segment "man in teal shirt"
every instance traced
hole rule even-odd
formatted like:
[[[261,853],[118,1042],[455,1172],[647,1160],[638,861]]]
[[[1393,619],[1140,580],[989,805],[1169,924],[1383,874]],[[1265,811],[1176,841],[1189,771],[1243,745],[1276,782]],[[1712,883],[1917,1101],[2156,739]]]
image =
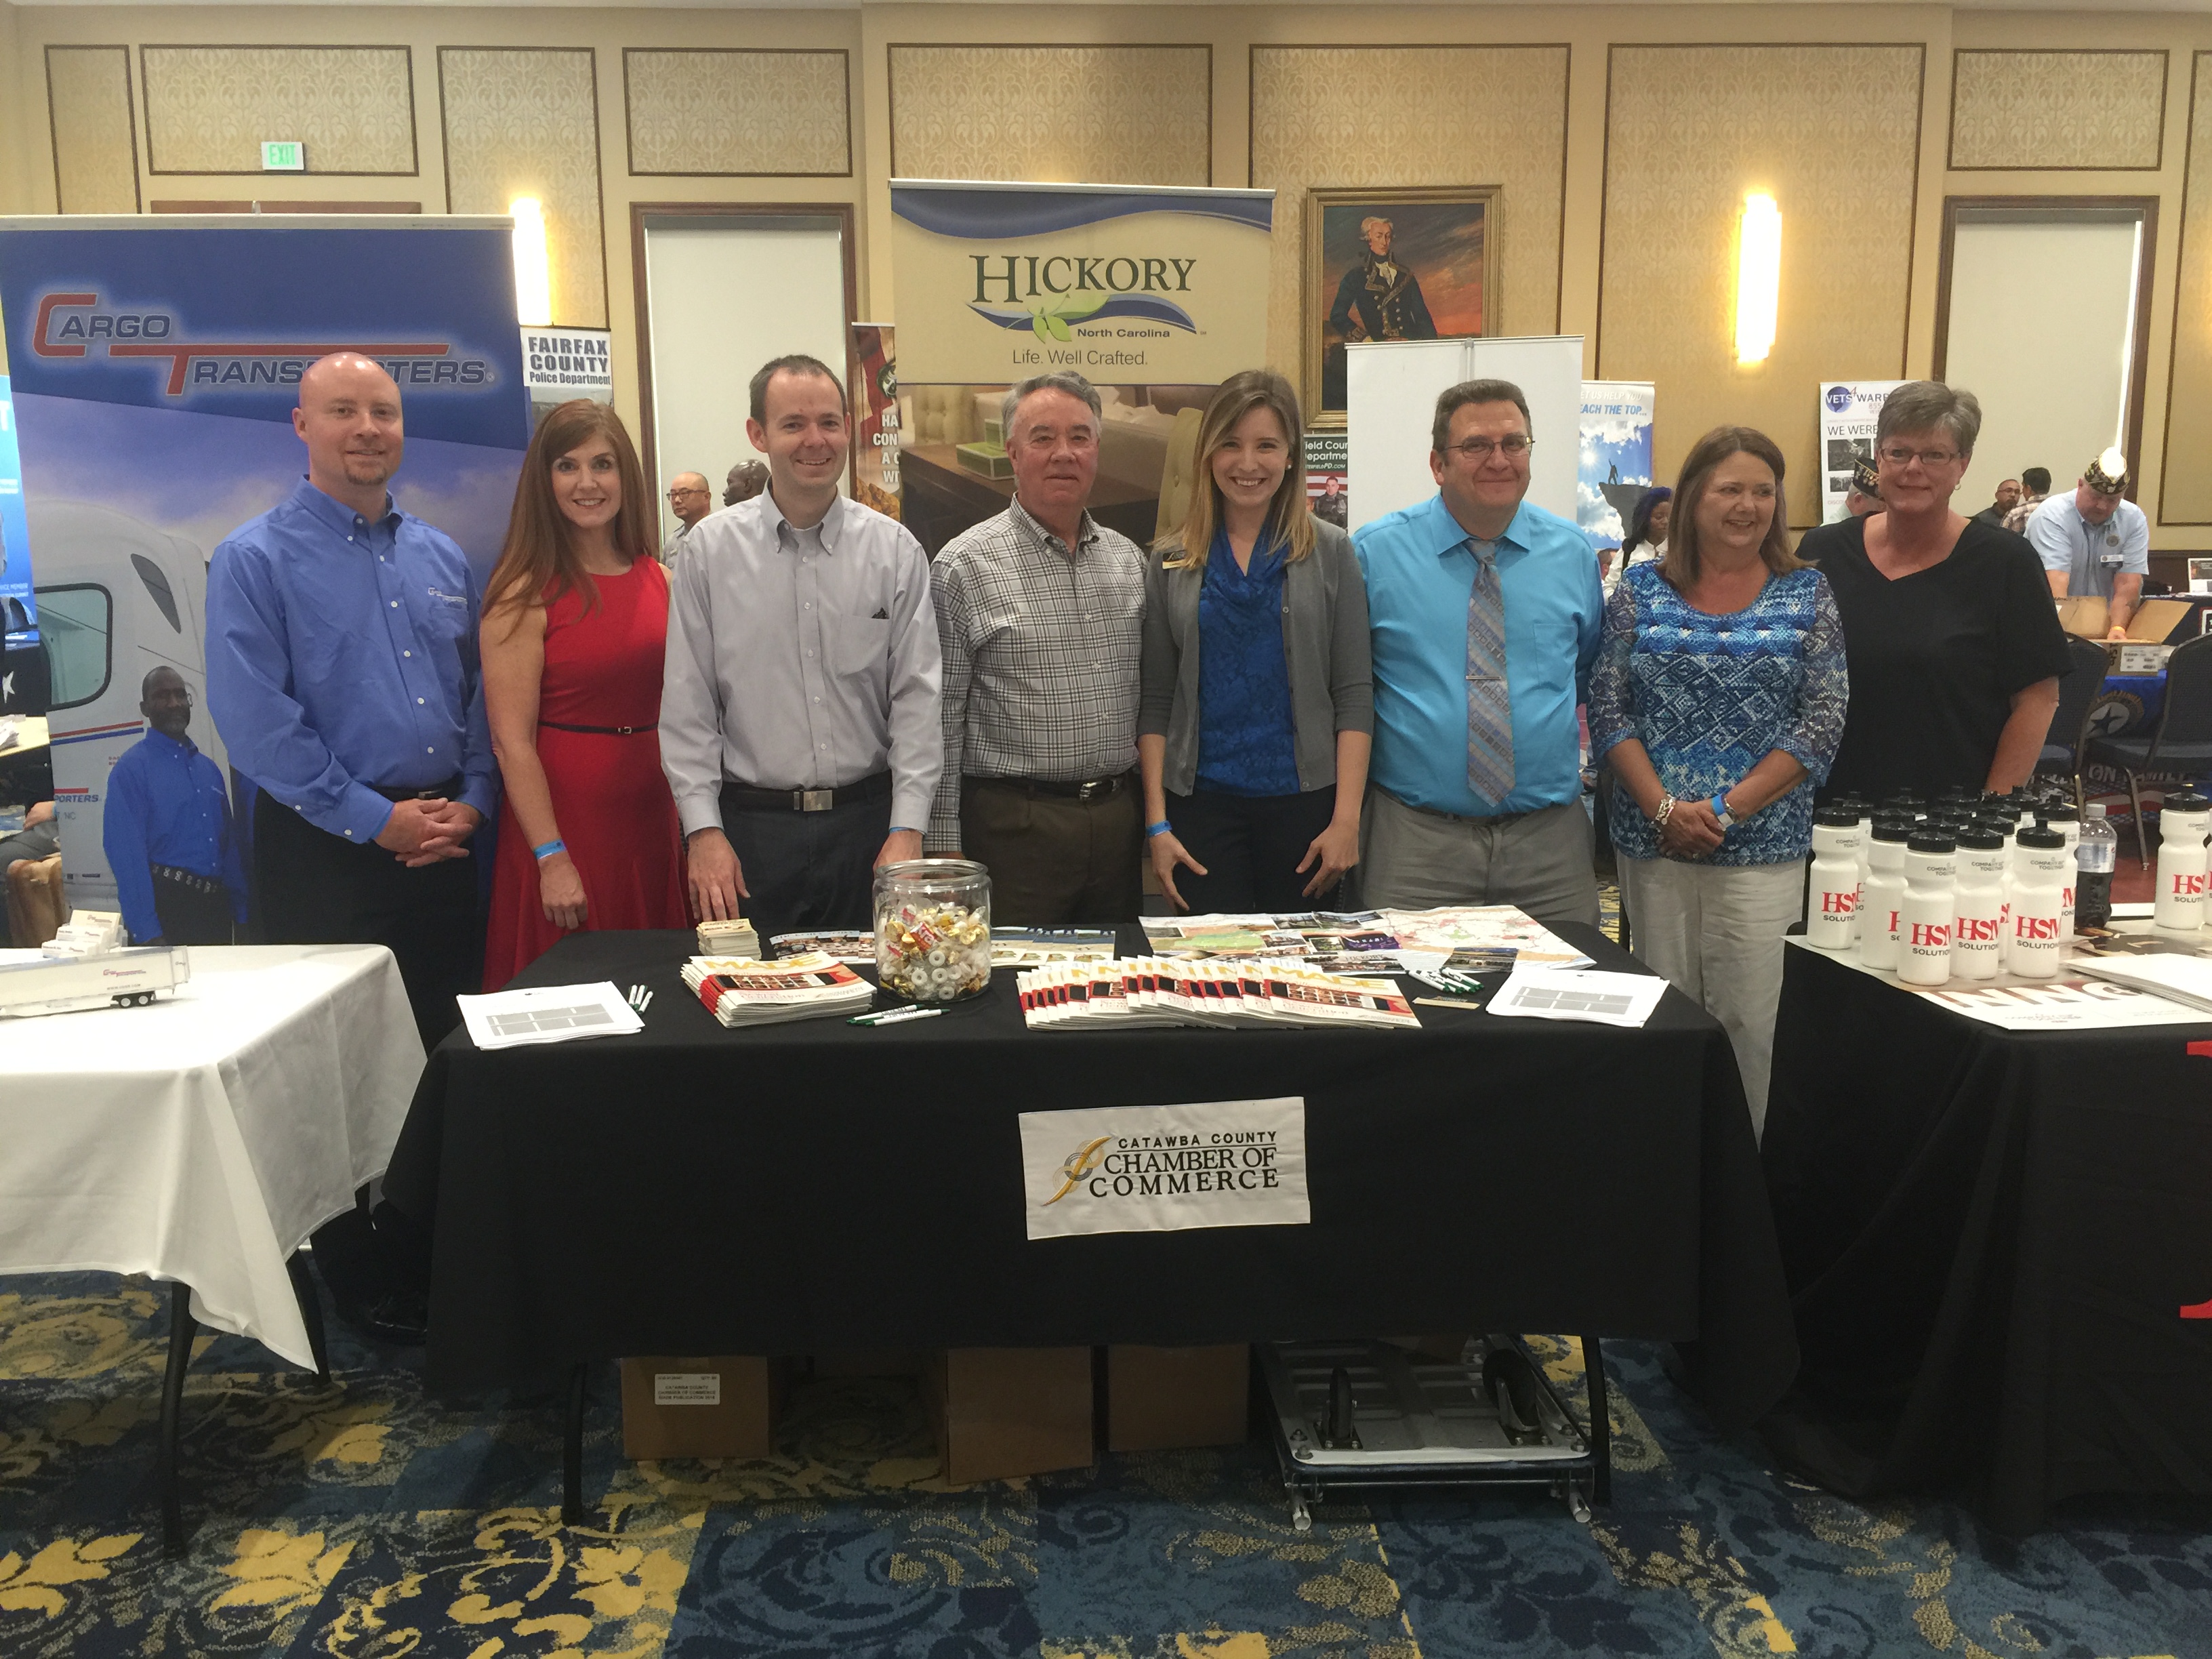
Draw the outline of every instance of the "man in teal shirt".
[[[1586,538],[1573,523],[1528,503],[1530,434],[1526,398],[1511,382],[1480,379],[1449,388],[1437,401],[1431,461],[1438,495],[1367,524],[1353,538],[1368,588],[1375,679],[1375,741],[1363,834],[1362,902],[1372,907],[1514,904],[1540,921],[1597,922],[1590,820],[1582,804],[1579,706],[1599,647],[1604,606],[1599,570]]]

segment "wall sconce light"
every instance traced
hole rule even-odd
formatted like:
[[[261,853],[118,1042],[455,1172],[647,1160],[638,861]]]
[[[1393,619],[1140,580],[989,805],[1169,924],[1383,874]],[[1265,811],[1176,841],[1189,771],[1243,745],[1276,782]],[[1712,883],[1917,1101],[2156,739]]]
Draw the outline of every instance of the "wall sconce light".
[[[552,322],[549,258],[543,207],[537,198],[525,197],[512,201],[508,210],[514,222],[513,238],[518,322],[526,325],[545,326]]]
[[[1765,362],[1776,338],[1781,247],[1781,217],[1773,196],[1760,191],[1747,195],[1741,216],[1736,302],[1736,355],[1739,364],[1747,366]]]

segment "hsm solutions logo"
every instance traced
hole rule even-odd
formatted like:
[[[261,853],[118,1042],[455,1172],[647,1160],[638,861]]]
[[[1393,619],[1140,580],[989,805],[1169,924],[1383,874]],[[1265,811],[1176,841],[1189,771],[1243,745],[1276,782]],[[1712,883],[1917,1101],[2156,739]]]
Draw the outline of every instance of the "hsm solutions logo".
[[[1247,1225],[1302,1225],[1310,1222],[1303,1098],[1287,1098],[1031,1113],[1020,1116],[1028,1236],[1030,1239],[1110,1232]]]
[[[462,356],[449,341],[373,342],[356,338],[306,343],[188,339],[173,313],[161,309],[114,305],[94,292],[52,292],[39,299],[31,343],[33,354],[48,360],[91,359],[95,350],[109,360],[143,360],[168,365],[164,390],[172,398],[204,390],[250,390],[294,386],[313,361],[336,351],[356,351],[380,363],[401,386],[447,386],[477,389],[495,382],[495,366],[485,358]]]

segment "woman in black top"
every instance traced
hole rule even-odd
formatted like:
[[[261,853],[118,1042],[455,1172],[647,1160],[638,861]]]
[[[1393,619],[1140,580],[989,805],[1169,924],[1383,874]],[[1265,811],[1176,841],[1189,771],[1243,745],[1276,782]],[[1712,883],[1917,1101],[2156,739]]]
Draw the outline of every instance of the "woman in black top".
[[[1982,415],[1973,394],[1931,380],[1901,386],[1885,402],[1875,437],[1883,510],[1810,531],[1801,542],[1799,556],[1820,564],[1832,590],[1844,635],[1851,695],[1841,742],[1820,799],[1850,793],[1875,800],[1907,787],[1932,800],[1947,787],[2005,793],[2026,784],[2048,732],[2069,656],[2039,561],[2024,538],[1987,523],[1971,521],[1949,506],[1971,459]]]

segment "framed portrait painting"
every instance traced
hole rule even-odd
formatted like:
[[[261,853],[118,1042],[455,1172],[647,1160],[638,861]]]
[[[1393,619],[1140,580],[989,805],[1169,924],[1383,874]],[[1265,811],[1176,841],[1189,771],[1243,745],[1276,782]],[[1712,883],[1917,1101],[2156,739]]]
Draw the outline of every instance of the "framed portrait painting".
[[[1469,337],[1498,332],[1497,289],[1499,185],[1308,190],[1305,202],[1303,390],[1309,422],[1320,428],[1343,425],[1346,408],[1346,345],[1352,341]]]

